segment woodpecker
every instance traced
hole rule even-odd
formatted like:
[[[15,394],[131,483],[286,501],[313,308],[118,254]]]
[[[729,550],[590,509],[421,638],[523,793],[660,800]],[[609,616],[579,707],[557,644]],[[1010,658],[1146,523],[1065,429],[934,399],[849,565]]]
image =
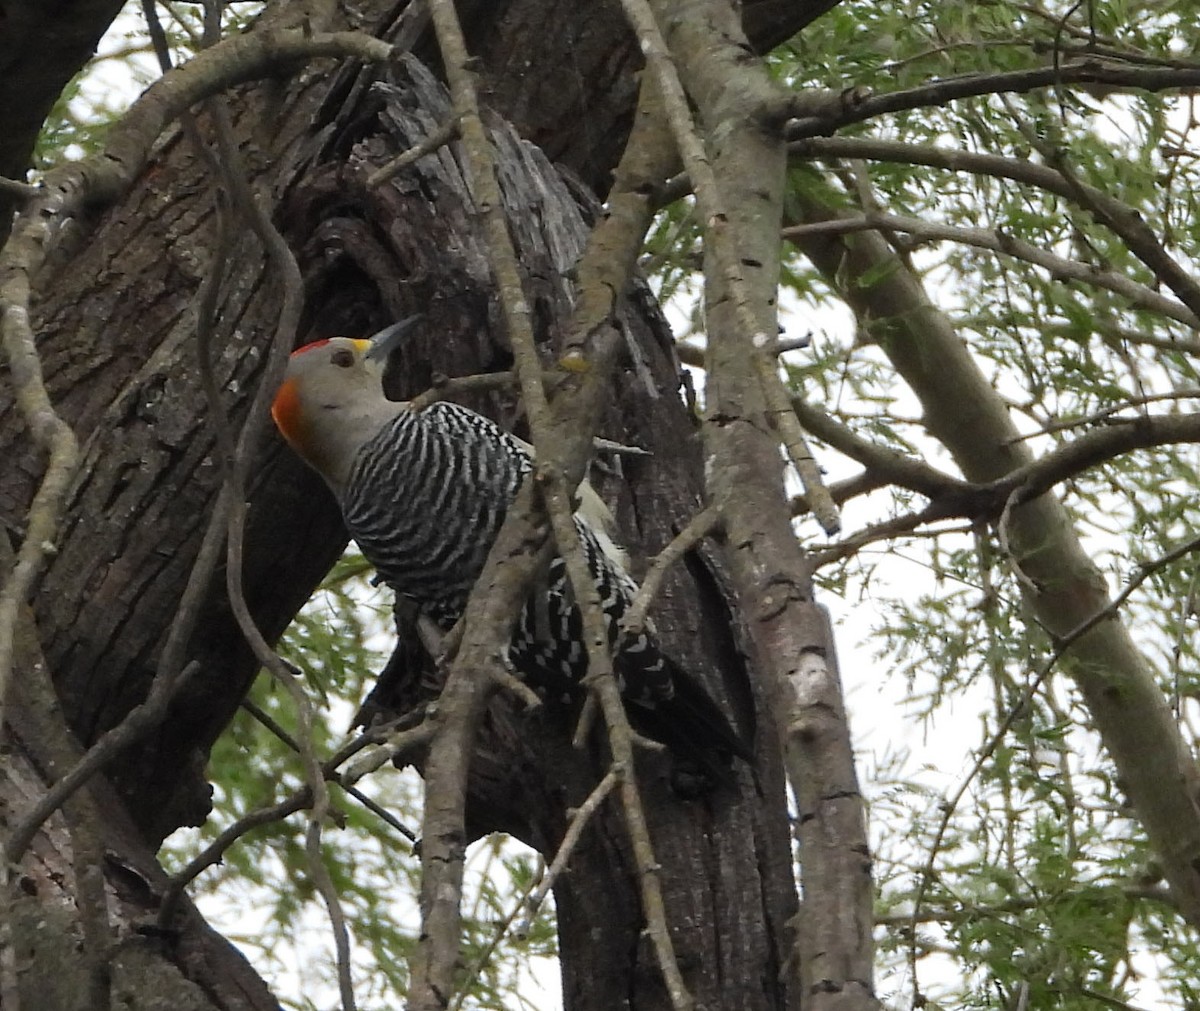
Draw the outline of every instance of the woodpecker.
[[[509,508],[533,464],[532,448],[477,412],[443,401],[419,411],[384,396],[383,375],[388,346],[410,321],[387,328],[373,340],[338,337],[312,342],[293,352],[271,411],[283,439],[325,480],[339,502],[348,531],[384,582],[447,632],[458,620]],[[702,686],[658,649],[652,630],[622,637],[619,625],[637,590],[622,553],[605,530],[609,512],[586,481],[580,488],[575,523],[607,622],[615,674],[632,724],[641,734],[660,741],[691,765],[727,778],[729,755],[751,760],[746,744]],[[507,652],[516,674],[553,697],[576,697],[588,664],[581,615],[573,600],[562,558],[552,559],[547,576],[524,605]]]

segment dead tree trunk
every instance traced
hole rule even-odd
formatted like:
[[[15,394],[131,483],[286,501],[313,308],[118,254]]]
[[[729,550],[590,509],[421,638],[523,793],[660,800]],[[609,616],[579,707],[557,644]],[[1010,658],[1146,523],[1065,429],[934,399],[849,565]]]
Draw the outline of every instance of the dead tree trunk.
[[[121,205],[86,225],[87,240],[61,255],[41,279],[36,325],[51,395],[84,444],[85,458],[53,558],[32,602],[42,651],[68,723],[87,746],[144,698],[221,480],[192,351],[197,284],[213,266],[214,216],[211,178],[189,143],[175,135]],[[245,162],[300,262],[306,285],[306,315],[297,341],[338,333],[359,335],[414,310],[426,314],[424,334],[406,349],[400,394],[424,389],[433,377],[504,369],[511,359],[454,146],[440,149],[380,188],[366,186],[367,173],[445,122],[449,114],[441,87],[414,61],[378,70],[313,66],[291,82],[243,91],[232,99]],[[782,776],[771,724],[712,555],[695,551],[669,581],[656,615],[668,647],[711,685],[759,740],[759,774],[705,800],[684,802],[669,791],[662,765],[649,758],[641,771],[677,949],[691,991],[703,1007],[768,1009],[799,1004],[786,966],[786,921],[796,908]],[[614,6],[530,1],[463,6],[494,102],[529,136],[602,191],[626,133],[637,57]],[[653,453],[603,481],[629,547],[642,558],[661,547],[696,509],[703,482],[695,431],[681,399],[669,334],[647,291],[635,283],[618,305],[630,345],[614,383],[606,434]],[[204,767],[211,744],[234,713],[257,668],[231,616],[220,580],[214,580],[186,657],[200,666],[155,733],[110,765],[108,779],[151,848],[176,827],[204,819],[209,793]],[[557,891],[566,1000],[570,1009],[668,1006],[655,965],[640,939],[642,918],[616,813],[594,822]],[[275,441],[255,468],[245,573],[247,601],[268,638],[277,638],[346,543],[335,505],[320,484]],[[471,831],[506,830],[549,853],[562,835],[566,809],[583,799],[596,768],[549,718],[522,723],[500,705],[474,768]],[[493,123],[509,215],[543,344],[552,348],[570,311],[570,271],[586,234],[585,214],[546,157],[497,119]],[[280,304],[258,243],[248,236],[228,261],[214,349],[230,412],[240,421],[250,400]],[[0,518],[16,536],[41,469],[5,390],[0,387]],[[798,11],[762,2],[760,37],[774,41],[829,5]],[[389,30],[430,57],[419,14]],[[520,428],[512,399],[497,395],[472,405]],[[214,1007],[254,1006],[252,1000],[208,990]],[[513,53],[560,53],[563,59],[540,68]],[[141,900],[151,916],[158,884],[148,879]]]

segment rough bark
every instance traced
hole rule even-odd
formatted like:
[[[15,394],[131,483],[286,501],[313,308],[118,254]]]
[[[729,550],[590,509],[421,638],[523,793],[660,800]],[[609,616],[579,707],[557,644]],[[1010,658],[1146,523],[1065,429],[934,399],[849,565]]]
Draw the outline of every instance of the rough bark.
[[[60,257],[44,275],[37,324],[52,396],[85,442],[85,462],[54,557],[34,601],[41,640],[68,720],[86,744],[144,696],[218,483],[210,435],[192,357],[193,295],[210,263],[214,215],[205,170],[178,136],[166,142],[127,200],[97,222],[85,245]],[[459,374],[506,367],[508,356],[455,158],[444,149],[389,186],[367,191],[364,173],[438,124],[445,106],[403,73],[373,91],[366,77],[328,67],[305,72],[282,99],[276,89],[246,90],[236,101],[246,158],[306,272],[307,315],[299,340],[335,332],[360,334],[415,308],[426,312],[429,326],[407,349],[404,390],[421,389],[435,373]],[[689,804],[670,794],[661,761],[647,760],[646,789],[679,949],[696,996],[711,1007],[783,1007],[791,999],[778,973],[786,945],[783,923],[794,907],[781,773],[765,745],[758,785],[742,776],[739,790]],[[206,755],[245,691],[256,666],[234,627],[222,590],[214,585],[186,657],[201,665],[159,733],[113,765],[110,778],[150,844],[207,813]],[[571,69],[552,64],[544,77],[496,57],[532,48],[525,32],[538,25],[536,52],[567,52],[581,38],[611,72],[609,90],[620,97],[634,57],[618,15],[589,20],[573,5],[483,4],[470,23],[472,37],[494,40],[484,64],[496,101],[527,113],[522,127],[557,139],[559,153],[601,187],[620,145],[630,92],[581,121],[571,100],[538,120],[539,95],[571,93],[579,83]],[[634,553],[656,550],[684,523],[699,500],[700,464],[663,327],[643,290],[636,290],[626,311],[635,350],[616,382],[608,435],[657,451],[649,462],[630,462],[608,489]],[[656,970],[639,943],[640,917],[616,818],[606,815],[577,854],[558,894],[569,1007],[661,1006]],[[269,638],[276,637],[342,548],[345,536],[325,489],[274,442],[254,470],[245,579],[248,602]],[[479,763],[472,829],[506,829],[547,850],[561,836],[565,807],[581,801],[593,769],[566,746],[551,713],[517,724],[496,716],[491,755]],[[548,345],[559,337],[569,302],[566,276],[582,236],[563,185],[536,151],[508,139],[503,181],[522,212],[514,217],[541,336]],[[765,707],[745,669],[718,572],[697,553],[668,583],[657,617],[670,650],[723,690],[746,726]],[[277,308],[277,295],[255,242],[247,238],[230,262],[215,346],[229,405],[238,419],[250,397]],[[0,456],[14,463],[0,477],[0,519],[17,532],[39,470],[2,390]],[[498,396],[480,406],[513,422],[512,404]],[[788,10],[772,31],[807,20],[806,10]],[[775,735],[764,717],[763,742]]]
[[[617,0],[580,4],[570,0],[541,0],[535,3],[493,3],[488,0],[469,0],[459,6],[469,49],[481,61],[483,98],[525,137],[538,145],[551,161],[572,170],[596,194],[603,197],[611,183],[610,174],[620,155],[633,113],[642,59]],[[739,5],[749,42],[760,53],[773,49],[836,4],[839,0],[747,0]],[[435,66],[438,56],[427,38],[414,51]],[[540,40],[532,56],[527,39]]]
[[[615,4],[603,2],[581,6],[567,2],[487,3],[476,1],[462,5],[472,51],[478,54],[490,80],[490,101],[527,137],[544,146],[551,159],[572,167],[599,194],[608,187],[608,174],[622,146],[637,89],[631,76],[637,67],[636,51],[627,37],[622,46],[613,46],[614,34],[624,30]],[[51,7],[31,0],[11,0],[0,13],[0,176],[23,180],[43,122],[66,85],[92,56],[101,37],[124,5],[123,0],[69,0]],[[750,0],[742,6],[746,30],[760,52],[768,51],[836,4],[837,0]],[[528,38],[544,39],[537,56],[562,60],[529,73],[527,47],[512,42]],[[0,193],[0,243],[7,237],[14,201]],[[427,39],[419,55],[435,62],[436,55]],[[577,129],[582,116],[593,128]]]
[[[657,5],[672,60],[703,125],[704,151],[679,141],[706,227],[704,268],[708,332],[708,409],[705,427],[706,470],[712,499],[721,505],[732,547],[729,556],[735,584],[758,649],[762,681],[783,726],[781,742],[797,807],[796,835],[802,851],[803,900],[795,952],[805,1006],[816,1011],[866,1011],[878,1007],[873,988],[873,890],[864,803],[857,779],[847,718],[827,619],[813,602],[810,564],[794,532],[778,458],[781,441],[812,502],[825,494],[801,432],[788,430],[792,409],[778,404],[783,392],[771,343],[776,330],[786,154],[775,110],[783,98],[761,65],[744,60],[745,44],[727,6],[703,0],[660,1]],[[830,508],[813,507],[827,531],[838,519]],[[688,111],[679,99],[670,114],[676,124]],[[650,56],[651,66],[668,78],[670,73]]]
[[[233,946],[210,929],[189,902],[183,901],[170,933],[157,931],[155,924],[167,878],[107,783],[97,778],[53,815],[11,873],[0,920],[7,958],[19,967],[15,981],[5,974],[4,988],[17,984],[11,998],[18,1006],[53,1011],[92,1011],[110,1004],[137,1011],[168,1006],[186,1011],[274,1011],[278,1006],[262,980]],[[7,760],[0,766],[0,835],[7,841],[13,827],[56,779],[77,763],[82,752],[70,736],[56,704],[30,610],[24,608],[16,636],[17,664],[22,676],[14,685],[3,742]],[[0,544],[0,558],[9,559],[8,545]]]

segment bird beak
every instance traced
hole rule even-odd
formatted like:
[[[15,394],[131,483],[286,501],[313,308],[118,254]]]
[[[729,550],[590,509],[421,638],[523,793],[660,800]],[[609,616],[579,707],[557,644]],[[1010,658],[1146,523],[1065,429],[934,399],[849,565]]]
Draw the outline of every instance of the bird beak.
[[[386,360],[392,350],[398,346],[400,341],[422,317],[418,314],[407,318],[391,325],[371,337],[369,341],[370,346],[364,357],[368,360],[381,361]]]

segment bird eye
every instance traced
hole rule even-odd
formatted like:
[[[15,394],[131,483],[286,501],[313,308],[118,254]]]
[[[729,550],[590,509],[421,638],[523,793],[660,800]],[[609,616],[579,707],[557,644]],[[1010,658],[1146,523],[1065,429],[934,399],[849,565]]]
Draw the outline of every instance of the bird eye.
[[[337,348],[332,354],[330,360],[332,364],[340,368],[351,368],[355,363],[355,357],[352,351],[346,348]]]

